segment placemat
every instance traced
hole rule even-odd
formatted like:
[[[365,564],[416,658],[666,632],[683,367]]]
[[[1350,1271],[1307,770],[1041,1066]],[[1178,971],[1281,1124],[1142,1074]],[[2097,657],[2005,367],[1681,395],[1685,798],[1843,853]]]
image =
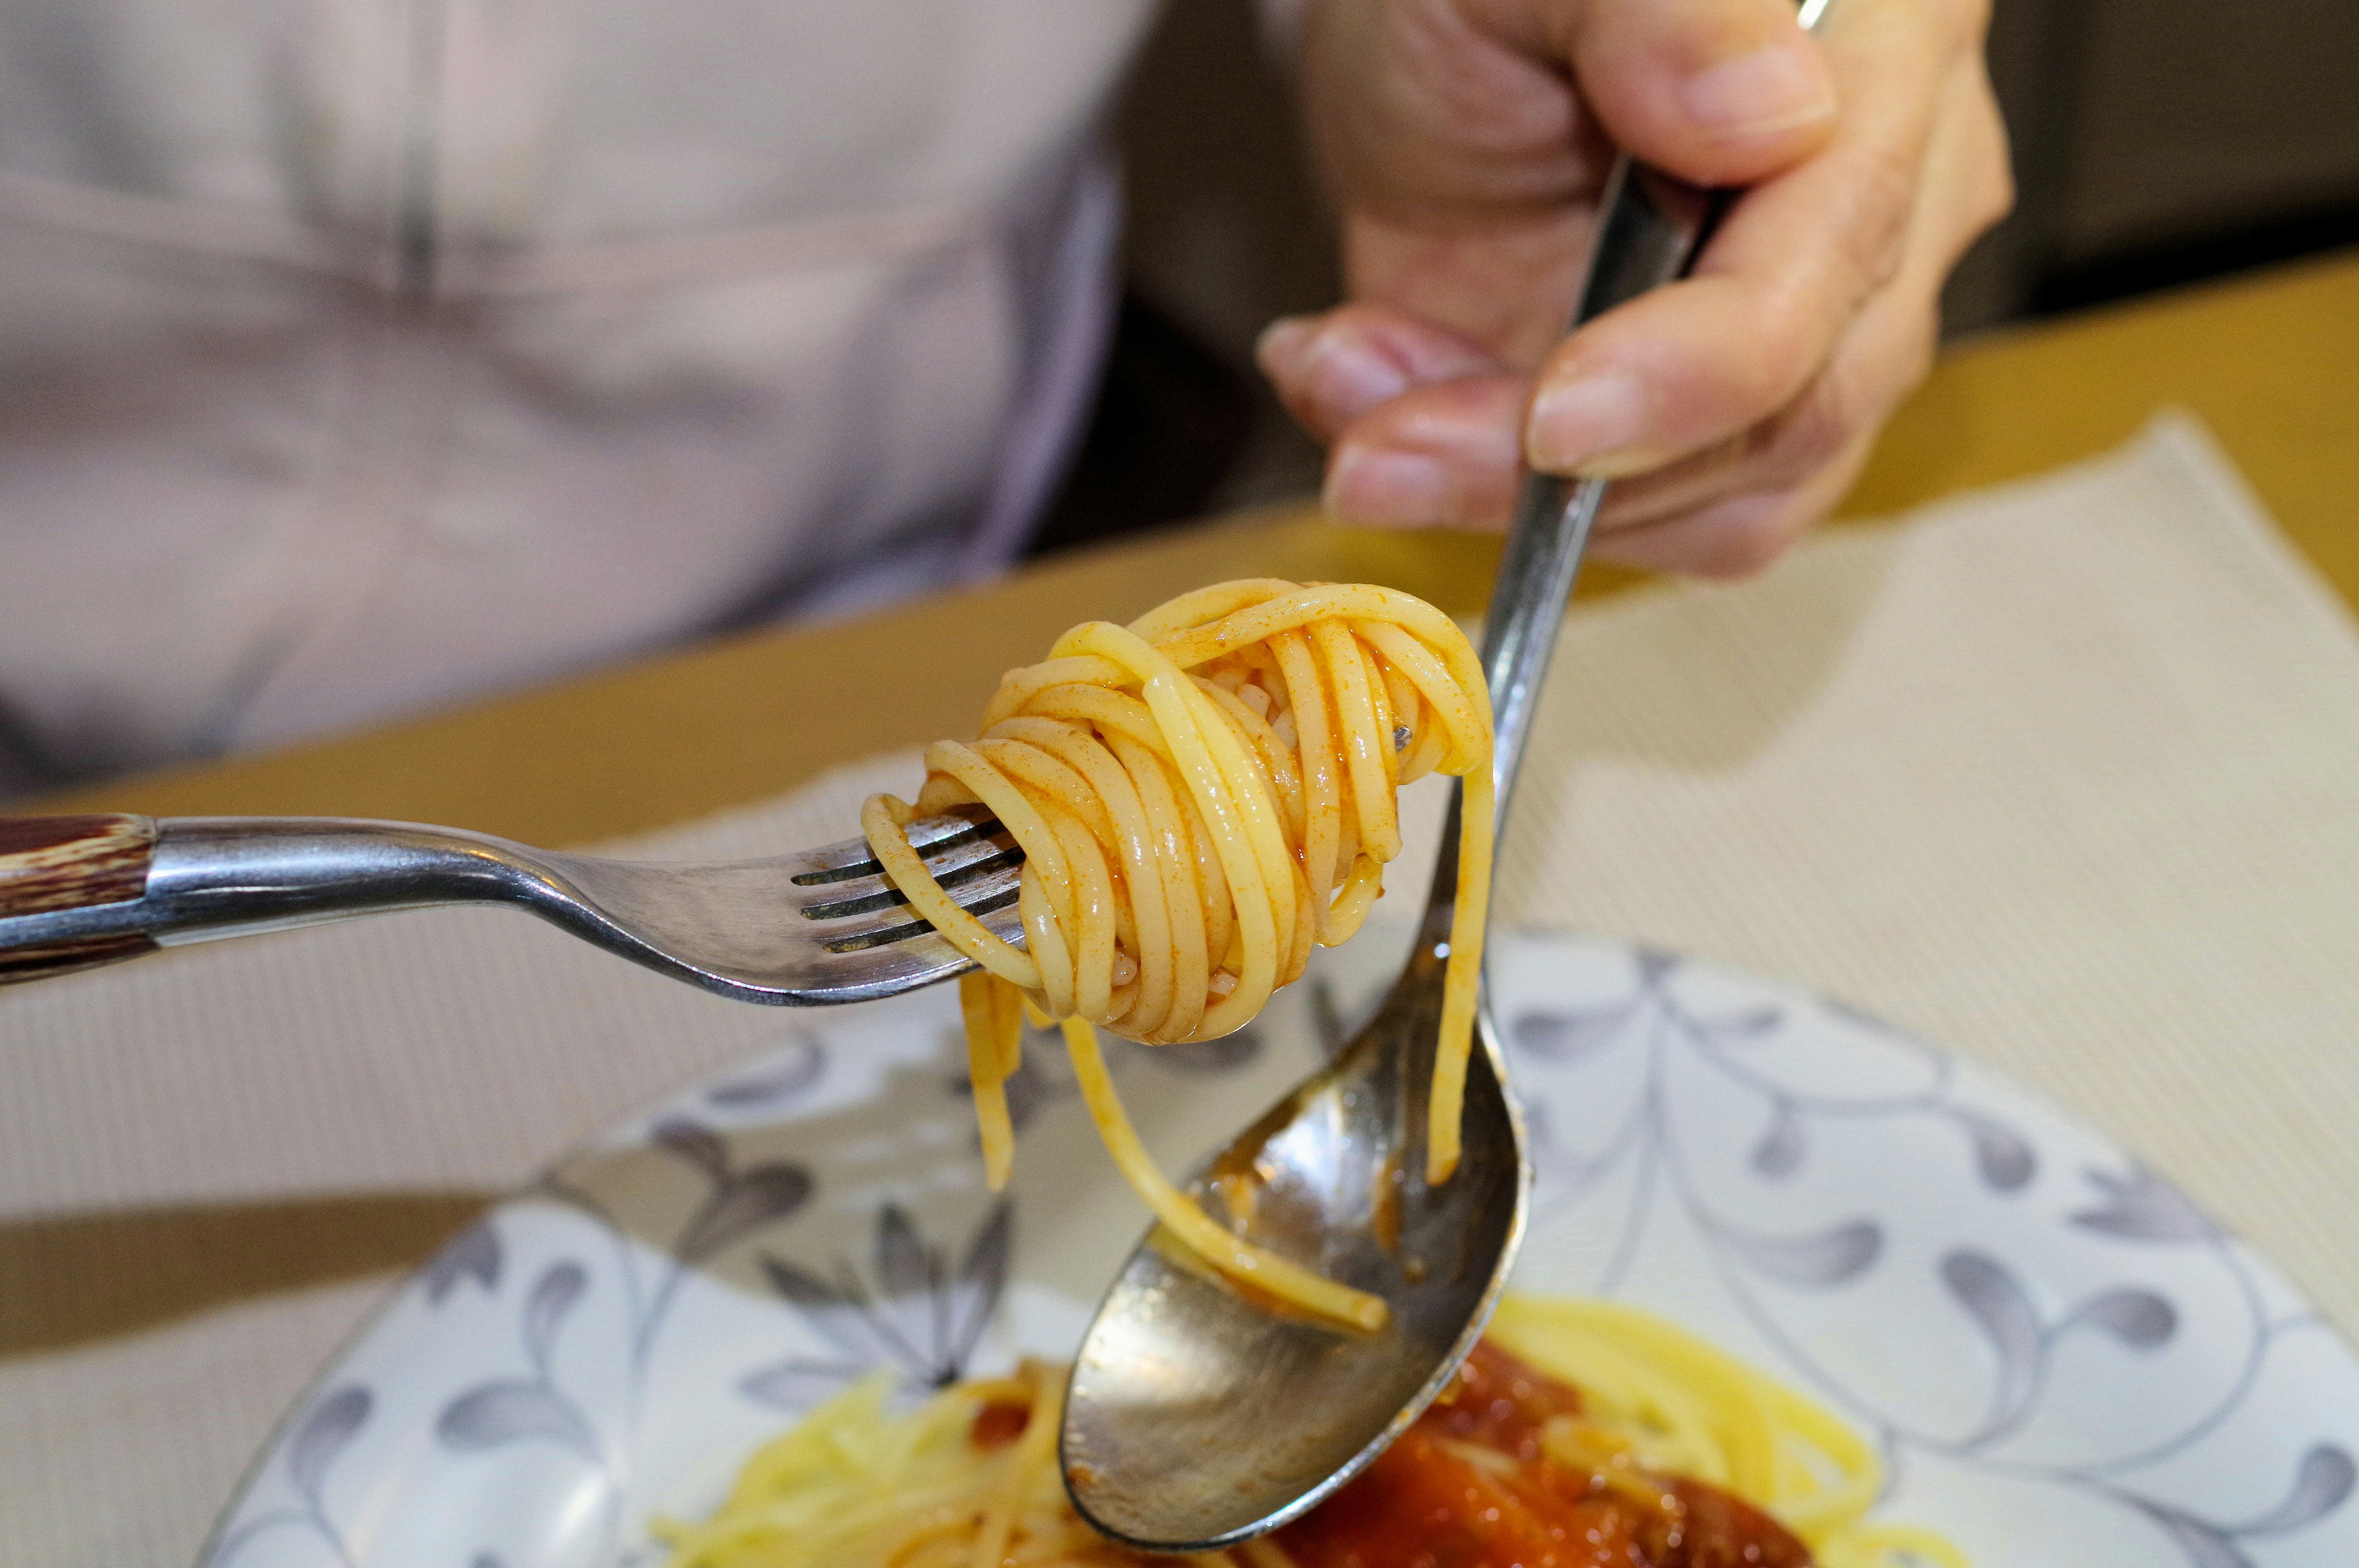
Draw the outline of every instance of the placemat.
[[[2359,1327],[2359,646],[2341,606],[2287,548],[2200,428],[2168,417],[2124,451],[2031,482],[1950,500],[1888,528],[1832,531],[1755,583],[1651,589],[1580,611],[1568,622],[1502,865],[1502,919],[1636,938],[1808,983],[2006,1068],[2129,1142],[2275,1257],[2345,1326]],[[0,996],[0,1563],[115,1568],[184,1563],[270,1423],[398,1270],[488,1196],[670,1086],[789,1035],[795,1015],[710,1000],[500,911],[438,911],[180,953]],[[853,765],[791,796],[626,847],[656,857],[760,853],[846,836],[864,794],[914,780],[913,757]]]

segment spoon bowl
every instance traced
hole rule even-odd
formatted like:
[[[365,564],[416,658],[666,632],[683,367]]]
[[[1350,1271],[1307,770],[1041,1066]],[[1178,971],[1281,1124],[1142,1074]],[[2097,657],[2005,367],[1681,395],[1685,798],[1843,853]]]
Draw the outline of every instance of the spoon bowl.
[[[1402,978],[1375,1016],[1322,1070],[1306,1079],[1192,1179],[1191,1195],[1244,1238],[1386,1301],[1385,1327],[1365,1335],[1286,1315],[1213,1275],[1158,1227],[1138,1245],[1112,1287],[1074,1362],[1061,1444],[1069,1490],[1077,1509],[1103,1533],[1155,1552],[1209,1552],[1297,1518],[1356,1476],[1440,1390],[1488,1321],[1524,1226],[1528,1185],[1520,1119],[1504,1087],[1489,1012],[1480,1014],[1466,1087],[1463,1157],[1453,1177],[1437,1187],[1425,1183],[1421,1155],[1447,948],[1446,904],[1439,931],[1430,919]]]

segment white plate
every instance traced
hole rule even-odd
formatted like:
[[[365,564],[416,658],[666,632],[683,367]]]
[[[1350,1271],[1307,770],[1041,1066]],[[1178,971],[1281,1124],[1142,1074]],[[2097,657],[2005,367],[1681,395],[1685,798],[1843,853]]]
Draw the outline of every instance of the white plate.
[[[1824,1400],[1877,1437],[1892,1461],[1887,1511],[1944,1530],[1984,1568],[2286,1568],[2359,1563],[2359,1360],[2276,1274],[2128,1156],[2037,1098],[1944,1052],[1797,989],[1614,945],[1524,935],[1498,943],[1490,971],[1538,1163],[1533,1221],[1516,1283],[1528,1292],[1614,1294],[1676,1319]],[[954,996],[944,989],[865,1008],[781,1017],[781,1045],[573,1157],[451,1244],[397,1293],[304,1398],[253,1470],[206,1552],[212,1568],[595,1568],[660,1562],[648,1516],[709,1510],[746,1452],[847,1379],[882,1363],[924,1385],[1030,1353],[1068,1356],[1097,1293],[1142,1227],[1144,1215],[1103,1159],[1053,1046],[1037,1050],[1014,1088],[1023,1130],[1011,1194],[984,1193],[966,1109]],[[1386,944],[1363,941],[1231,1040],[1116,1056],[1127,1099],[1168,1168],[1180,1168],[1297,1078],[1385,976]]]

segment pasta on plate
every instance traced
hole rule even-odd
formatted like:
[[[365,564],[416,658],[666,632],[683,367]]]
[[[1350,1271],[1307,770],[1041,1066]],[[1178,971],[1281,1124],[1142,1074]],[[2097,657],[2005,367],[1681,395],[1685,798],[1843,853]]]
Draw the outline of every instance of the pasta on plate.
[[[1382,1456],[1333,1498],[1272,1536],[1197,1561],[1234,1568],[1963,1568],[1968,1560],[1936,1531],[1869,1517],[1884,1481],[1877,1453],[1824,1409],[1662,1320],[1615,1303],[1510,1298],[1456,1381]],[[1029,1362],[1009,1377],[959,1383],[910,1411],[896,1411],[889,1376],[857,1384],[751,1456],[723,1505],[703,1524],[658,1520],[675,1568],[1128,1568],[1152,1562],[1093,1532],[1067,1502],[1054,1454],[1063,1371]]]
[[[1384,587],[1247,579],[1172,599],[1127,626],[1087,622],[1060,637],[1046,660],[1004,676],[974,742],[940,741],[926,752],[927,778],[913,803],[880,794],[864,806],[862,827],[886,874],[914,909],[980,968],[961,982],[974,1097],[990,1184],[1004,1184],[1014,1154],[1005,1082],[1018,1068],[1024,1017],[1059,1022],[1087,1104],[1117,1165],[1160,1221],[1215,1268],[1288,1304],[1334,1322],[1372,1330],[1384,1323],[1383,1303],[1244,1241],[1210,1218],[1154,1167],[1122,1109],[1096,1044],[1097,1026],[1153,1045],[1209,1039],[1238,1029],[1302,971],[1313,946],[1348,940],[1382,892],[1383,868],[1401,850],[1396,791],[1431,772],[1460,776],[1465,788],[1454,921],[1430,1118],[1427,1179],[1440,1183],[1454,1170],[1488,896],[1493,809],[1491,713],[1479,662],[1460,628],[1433,606]],[[969,806],[987,809],[1022,848],[1022,948],[995,936],[937,883],[906,837],[911,820]]]

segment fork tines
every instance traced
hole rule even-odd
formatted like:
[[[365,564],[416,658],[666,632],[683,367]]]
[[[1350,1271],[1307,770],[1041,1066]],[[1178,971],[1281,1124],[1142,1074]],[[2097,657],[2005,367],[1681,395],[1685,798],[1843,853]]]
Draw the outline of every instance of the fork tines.
[[[836,930],[812,934],[827,950],[840,953],[892,944],[934,929],[929,921],[894,914],[907,909],[908,898],[883,877],[882,869],[864,840],[853,838],[812,853],[810,869],[790,877],[795,885],[826,890],[798,908],[806,921],[841,923]],[[908,838],[935,878],[967,912],[979,917],[1016,903],[1023,850],[995,817],[977,813],[924,818],[909,824]]]

